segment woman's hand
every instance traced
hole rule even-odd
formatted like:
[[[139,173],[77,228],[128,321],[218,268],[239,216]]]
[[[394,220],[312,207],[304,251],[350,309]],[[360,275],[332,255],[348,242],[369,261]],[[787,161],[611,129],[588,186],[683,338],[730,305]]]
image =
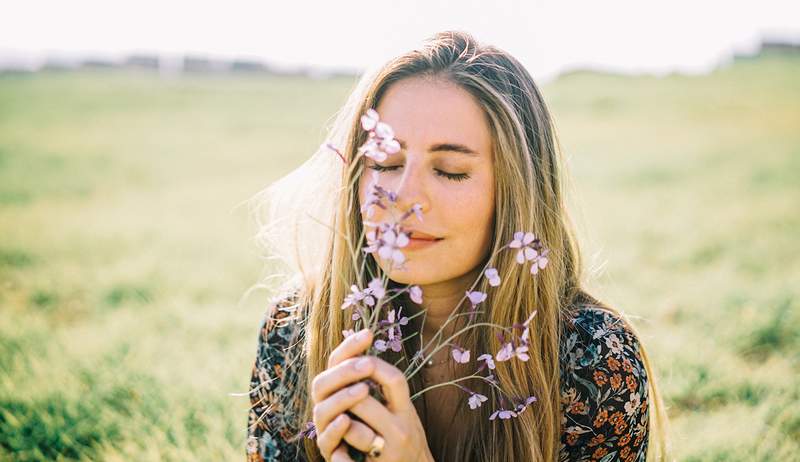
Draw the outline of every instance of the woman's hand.
[[[326,461],[351,461],[343,440],[364,453],[368,453],[376,435],[381,436],[385,442],[382,454],[378,457],[369,459],[377,462],[412,461],[433,461],[422,425],[410,398],[408,384],[402,372],[394,366],[374,356],[355,356],[368,349],[372,341],[372,333],[366,329],[345,339],[330,355],[327,369],[315,377],[312,383],[313,418],[317,433],[317,444]],[[369,395],[367,385],[363,383],[352,384],[367,377],[380,384],[387,401],[386,406]],[[356,421],[347,415],[348,410],[364,422]]]

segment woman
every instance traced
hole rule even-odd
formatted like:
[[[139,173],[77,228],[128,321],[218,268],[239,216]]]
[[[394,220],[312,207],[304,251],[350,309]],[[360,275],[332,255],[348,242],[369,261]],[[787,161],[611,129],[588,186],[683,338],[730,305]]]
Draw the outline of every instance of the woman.
[[[297,275],[270,307],[261,328],[257,358],[251,379],[248,460],[351,460],[352,449],[371,454],[369,461],[537,461],[622,460],[626,461],[665,460],[666,420],[655,379],[636,331],[621,313],[586,294],[581,285],[582,262],[564,204],[562,162],[549,112],[529,73],[513,57],[495,47],[479,45],[468,33],[443,32],[363,78],[334,125],[329,140],[336,153],[322,149],[308,163],[265,192],[269,220],[262,235]],[[393,289],[421,287],[423,301],[406,294],[392,302],[412,319],[402,330],[429,340],[441,328],[450,334],[461,324],[445,322],[452,313],[463,308],[464,295],[477,279],[486,299],[471,317],[505,327],[528,319],[527,361],[508,361],[493,370],[493,379],[511,396],[532,398],[514,412],[495,419],[503,404],[485,382],[469,383],[469,392],[490,402],[466,402],[464,386],[441,386],[416,396],[421,389],[469,375],[477,360],[458,355],[466,351],[498,352],[502,340],[487,328],[472,328],[459,337],[458,348],[439,350],[408,382],[403,375],[422,346],[410,341],[377,357],[364,355],[374,343],[374,334],[344,336],[355,324],[349,312],[341,309],[353,280],[366,280],[361,259],[371,273],[383,271]],[[357,239],[390,213],[408,210],[410,237],[402,266],[372,249],[364,254]],[[363,117],[379,119],[393,128],[398,147],[389,156],[366,156],[361,148],[367,139]],[[518,230],[530,230],[549,250],[547,268],[539,272],[516,262],[516,252],[502,250],[514,239],[520,251],[532,241]],[[377,183],[398,195],[390,207],[370,207],[370,190]],[[489,259],[504,283],[497,286],[482,274]],[[384,401],[369,395],[369,380],[382,386]],[[306,196],[314,209],[297,207]]]

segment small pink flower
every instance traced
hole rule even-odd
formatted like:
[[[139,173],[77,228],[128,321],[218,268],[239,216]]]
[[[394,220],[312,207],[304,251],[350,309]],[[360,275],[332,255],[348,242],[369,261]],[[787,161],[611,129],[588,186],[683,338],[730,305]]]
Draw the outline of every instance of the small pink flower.
[[[535,396],[531,396],[527,398],[514,409],[518,413],[516,414],[520,414],[531,404],[537,401],[537,398]]]
[[[361,301],[365,298],[364,292],[355,285],[351,285],[351,293],[345,297],[344,303],[342,304],[341,309],[345,309],[352,305],[354,305]]]
[[[361,124],[363,129],[369,132],[368,138],[364,144],[359,148],[359,153],[371,158],[378,162],[385,160],[388,155],[396,153],[400,151],[401,147],[399,143],[394,137],[394,133],[391,126],[381,121],[378,112],[371,108],[360,118]]]
[[[467,291],[466,294],[468,298],[473,305],[476,305],[486,300],[487,296],[485,293],[478,291],[473,291],[471,292]]]
[[[491,370],[495,369],[495,365],[494,360],[492,355],[487,353],[488,354],[483,354],[478,357],[476,361],[485,361],[485,365]]]
[[[493,268],[490,268],[485,271],[485,275],[489,281],[490,286],[496,287],[500,285],[501,281],[497,269]]]
[[[497,361],[506,361],[510,359],[514,356],[514,348],[512,343],[508,342],[502,346],[501,350],[494,356]]]
[[[376,126],[379,120],[379,114],[375,109],[369,108],[364,115],[362,115],[360,120],[362,127],[365,131],[369,131],[373,130]]]
[[[387,316],[387,320],[389,324],[394,324],[396,321],[400,325],[407,325],[409,320],[408,317],[402,316],[401,317],[402,307],[400,307],[396,314],[394,309],[390,310]]]
[[[464,350],[458,347],[452,347],[451,353],[453,357],[456,362],[464,364],[469,362],[470,358],[470,350]]]
[[[411,210],[416,216],[419,221],[422,222],[423,220],[422,207],[420,204],[416,203],[412,206]]]
[[[342,333],[345,338],[346,338],[354,334],[356,332],[352,329],[347,329],[349,330],[343,330]]]
[[[386,341],[382,339],[378,339],[374,341],[373,345],[375,349],[379,351],[384,352],[387,350],[388,345]]]
[[[369,139],[359,148],[359,152],[365,156],[371,158],[377,162],[381,162],[387,159],[387,153],[382,150],[378,141],[374,137]]]
[[[414,285],[409,288],[409,294],[412,301],[417,304],[422,304],[422,290],[418,285]]]
[[[407,234],[401,231],[397,231],[390,229],[383,233],[381,238],[383,243],[379,248],[378,251],[379,256],[384,259],[391,259],[401,265],[405,260],[405,256],[399,249],[406,246],[410,242]]]
[[[497,416],[501,419],[509,419],[517,416],[517,413],[513,411],[509,410],[502,409],[498,409],[490,416],[490,420],[494,420]]]
[[[529,359],[529,355],[527,354],[528,350],[528,346],[526,345],[521,345],[515,349],[514,355],[519,359],[522,361],[528,361]]]
[[[547,265],[548,261],[547,255],[549,254],[549,249],[543,249],[540,254],[535,255],[532,259],[531,274],[537,274],[540,269],[544,269]]]
[[[385,288],[381,279],[377,277],[372,279],[372,280],[368,285],[368,290],[370,295],[375,297],[375,299],[380,300],[385,296],[386,292]]]
[[[394,261],[398,264],[402,264],[405,260],[405,255],[399,250],[410,243],[408,234],[401,230],[398,224],[385,222],[380,224],[375,228],[366,233],[367,246],[362,249],[367,253],[377,252],[381,258]]]
[[[533,259],[536,254],[536,250],[529,246],[536,238],[534,234],[530,232],[525,233],[521,231],[514,233],[514,238],[509,245],[510,248],[514,248],[521,249],[517,252],[516,259],[517,263],[524,265],[525,261]]]
[[[527,345],[528,344],[529,336],[529,329],[530,329],[529,325],[533,318],[537,313],[537,310],[534,310],[524,323],[524,328],[523,332],[521,336],[521,341],[522,343]]]
[[[488,400],[486,396],[476,393],[472,393],[468,400],[468,403],[471,409],[475,409],[481,406],[482,403]]]

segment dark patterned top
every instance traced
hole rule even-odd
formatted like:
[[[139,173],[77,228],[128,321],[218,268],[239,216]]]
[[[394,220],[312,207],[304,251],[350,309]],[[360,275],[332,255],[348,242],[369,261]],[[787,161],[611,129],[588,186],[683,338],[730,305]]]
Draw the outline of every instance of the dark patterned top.
[[[561,380],[562,431],[559,461],[645,462],[648,443],[648,380],[636,337],[617,316],[592,305],[584,305],[572,314],[561,337],[560,356]],[[302,446],[292,439],[300,430],[292,427],[290,415],[306,399],[293,392],[302,364],[297,364],[285,353],[294,349],[301,340],[292,302],[284,298],[271,304],[262,322],[258,340],[257,356],[252,372],[250,387],[251,408],[248,417],[248,435],[246,451],[248,462],[304,460]]]

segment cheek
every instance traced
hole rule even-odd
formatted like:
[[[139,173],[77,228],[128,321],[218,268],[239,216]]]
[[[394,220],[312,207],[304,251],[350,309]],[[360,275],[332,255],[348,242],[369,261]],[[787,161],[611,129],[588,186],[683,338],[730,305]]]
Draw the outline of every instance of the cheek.
[[[439,205],[443,210],[447,210],[448,222],[458,229],[468,231],[472,234],[479,234],[492,225],[494,210],[494,196],[491,182],[476,182],[475,184],[464,188],[455,194],[452,193],[442,196],[446,198],[445,203]]]

